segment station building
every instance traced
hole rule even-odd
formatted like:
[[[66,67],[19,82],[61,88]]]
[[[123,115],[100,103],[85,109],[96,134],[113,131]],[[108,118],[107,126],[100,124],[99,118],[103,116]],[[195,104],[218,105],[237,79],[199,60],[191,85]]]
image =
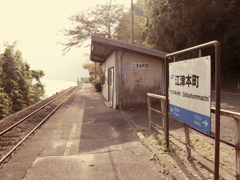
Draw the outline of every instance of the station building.
[[[91,48],[90,59],[91,61],[100,63],[102,67],[102,94],[106,101],[106,105],[115,109],[119,109],[137,105],[147,103],[147,93],[164,94],[164,59],[167,53],[139,46],[132,44],[122,42],[107,38],[102,37],[95,35],[91,35]]]

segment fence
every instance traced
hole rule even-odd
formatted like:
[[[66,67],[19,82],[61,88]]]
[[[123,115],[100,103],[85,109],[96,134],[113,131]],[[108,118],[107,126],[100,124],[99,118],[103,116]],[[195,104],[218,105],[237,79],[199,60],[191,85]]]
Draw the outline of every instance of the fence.
[[[166,102],[166,97],[164,96],[148,93],[147,94],[148,110],[149,124],[149,128],[152,128],[154,123],[152,120],[152,111],[159,113],[162,115],[162,128],[164,132],[165,141],[166,139],[167,141],[169,134],[167,133],[166,126],[167,120],[165,112],[166,112],[166,105],[165,100]],[[235,148],[236,156],[236,176],[235,174],[236,179],[240,179],[240,113],[230,111],[221,109],[220,111],[220,115],[228,117],[230,117],[234,120],[235,126],[235,144],[232,144],[224,140],[220,139],[220,143],[221,142],[231,147]],[[193,150],[191,146],[190,145],[190,137],[189,128],[193,129],[206,136],[210,138],[215,138],[214,135],[211,135],[204,133],[185,124],[183,124],[184,126],[185,137],[185,141],[187,156],[188,159],[191,159],[191,150]],[[152,108],[152,98],[155,98],[160,99],[161,103],[160,105],[161,109],[160,111],[154,108]],[[211,108],[211,112],[215,114],[215,108]],[[179,122],[179,121],[173,118],[171,119],[175,120]]]

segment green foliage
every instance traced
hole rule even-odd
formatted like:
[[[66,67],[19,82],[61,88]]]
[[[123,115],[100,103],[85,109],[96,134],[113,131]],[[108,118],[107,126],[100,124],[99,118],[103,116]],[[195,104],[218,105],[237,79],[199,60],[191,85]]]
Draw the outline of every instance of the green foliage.
[[[5,117],[9,115],[11,111],[12,107],[12,102],[11,100],[6,93],[0,92],[0,119]]]
[[[65,47],[64,51],[67,52],[74,46],[80,47],[89,38],[91,34],[95,34],[104,37],[111,38],[115,37],[116,33],[116,27],[118,26],[119,22],[120,21],[124,11],[124,6],[119,4],[108,4],[108,3],[104,5],[96,5],[96,7],[88,9],[87,11],[83,11],[77,14],[70,17],[69,19],[72,23],[74,27],[66,29],[63,30],[63,34],[68,38],[68,42],[66,43],[60,43],[65,46]]]
[[[238,73],[240,66],[240,53],[239,49],[240,41],[239,26],[240,28],[240,10],[239,12],[240,5],[239,1],[219,0],[182,0],[178,1],[168,0],[146,0],[144,8],[144,26],[143,37],[149,46],[156,49],[167,52],[173,52],[214,40],[218,40],[222,47],[222,67],[226,76],[229,73]]]
[[[41,83],[40,78],[44,75],[43,71],[35,71],[30,70],[30,65],[23,61],[21,52],[18,50],[16,50],[16,44],[14,43],[11,45],[7,44],[4,53],[0,55],[0,96],[0,114],[1,112],[0,118],[4,117],[10,114],[18,111],[26,107],[39,101],[43,97],[44,93],[44,89]]]
[[[177,1],[171,0],[138,0],[134,7],[134,44],[143,46],[167,52],[173,52],[211,41],[216,40],[220,42],[222,49],[222,67],[223,77],[239,77],[240,61],[240,53],[239,49],[240,43],[240,35],[239,31],[240,23],[240,0],[181,0]],[[126,12],[121,4],[111,4],[100,5],[74,15],[69,18],[74,27],[63,30],[64,35],[68,38],[67,43],[62,43],[65,47],[64,51],[68,51],[71,47],[75,46],[79,47],[93,34],[130,43],[130,11]],[[203,55],[208,54],[214,55],[210,49],[208,52],[203,51]],[[85,65],[92,75],[93,71]]]
[[[31,79],[30,94],[29,92],[30,99],[30,103],[32,104],[37,102],[41,100],[45,93],[44,87],[40,80],[44,75],[44,72],[41,70],[30,70]]]
[[[43,84],[39,81],[33,84],[32,85],[30,88],[30,92],[29,97],[30,95],[30,103],[33,104],[41,100],[44,95],[44,93],[45,93]]]
[[[98,79],[94,80],[93,79],[92,83],[94,86],[97,92],[101,92],[102,90],[102,88],[101,81]]]
[[[95,63],[97,62],[93,63],[92,62],[90,63],[85,63],[83,66],[84,69],[88,70],[90,77],[93,77],[95,80],[96,78],[101,76],[101,72],[102,70],[100,64],[101,63]]]
[[[116,35],[115,39],[123,42],[130,43],[131,43],[131,31],[130,12],[125,12],[127,13],[124,13],[118,26],[116,29]],[[139,45],[144,45],[144,43],[142,37],[142,29],[143,29],[141,21],[142,17],[143,16],[140,16],[134,15],[134,44]]]
[[[80,81],[80,83],[89,83],[90,81],[90,77],[82,77]]]

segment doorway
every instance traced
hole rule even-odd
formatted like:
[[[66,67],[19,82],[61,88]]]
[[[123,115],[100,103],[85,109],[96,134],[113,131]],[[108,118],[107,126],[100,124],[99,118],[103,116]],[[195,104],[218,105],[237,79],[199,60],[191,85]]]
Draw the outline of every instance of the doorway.
[[[108,71],[108,101],[111,105],[112,108],[113,102],[113,96],[114,82],[114,68],[112,67],[113,68],[109,68]]]

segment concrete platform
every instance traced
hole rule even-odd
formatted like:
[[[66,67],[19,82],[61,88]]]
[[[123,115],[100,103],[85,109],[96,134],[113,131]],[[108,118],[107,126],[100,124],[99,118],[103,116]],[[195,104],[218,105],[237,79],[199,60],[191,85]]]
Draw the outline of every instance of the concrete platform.
[[[134,131],[134,127],[128,122],[120,111],[106,107],[104,100],[101,94],[95,92],[91,84],[84,84],[57,112],[53,114],[45,124],[36,132],[32,138],[28,139],[25,143],[13,156],[8,163],[3,166],[0,170],[0,176],[2,180],[71,180],[94,180],[98,179],[105,180],[146,180],[167,179],[169,178],[160,172],[160,167],[152,160],[152,153],[140,143]]]

